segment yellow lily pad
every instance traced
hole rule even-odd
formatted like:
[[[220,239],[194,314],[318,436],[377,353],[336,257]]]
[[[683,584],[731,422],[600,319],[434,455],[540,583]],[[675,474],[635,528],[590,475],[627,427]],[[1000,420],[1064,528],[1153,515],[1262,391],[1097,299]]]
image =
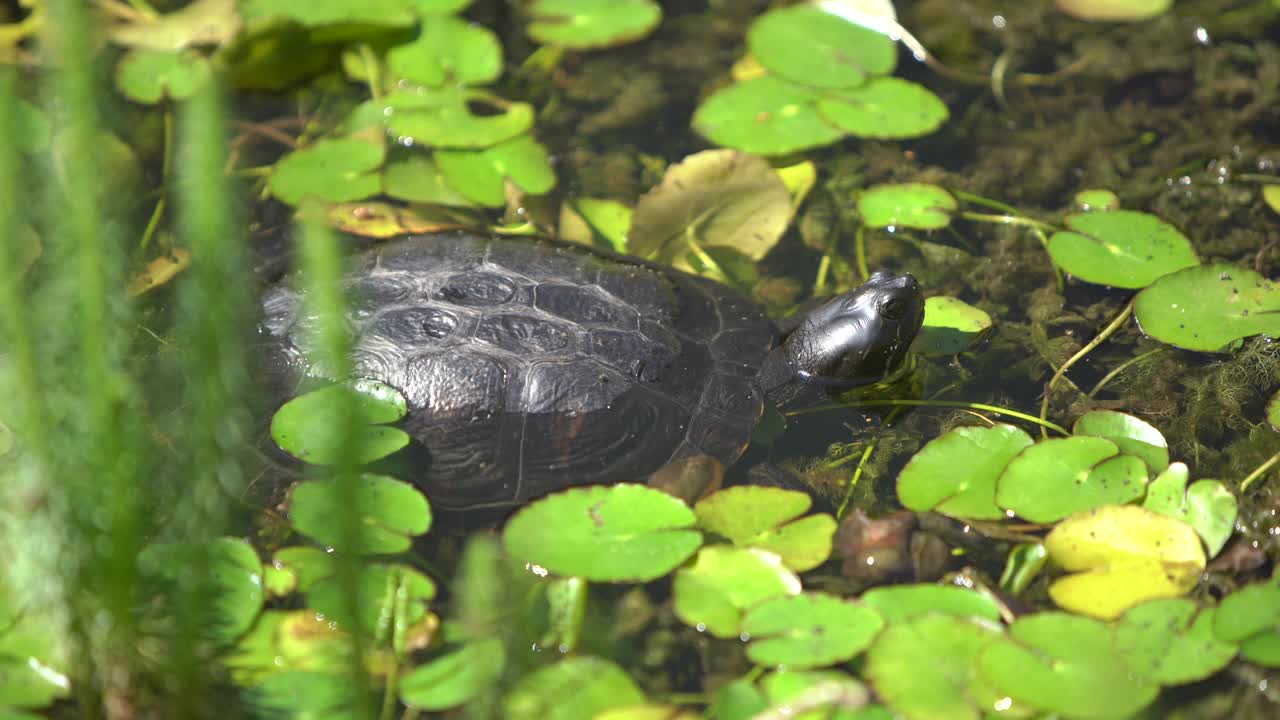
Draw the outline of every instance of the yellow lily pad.
[[[1130,608],[1149,600],[1182,596],[1195,585],[1206,563],[1204,550],[1194,529],[1185,523],[1138,506],[1109,505],[1074,514],[1057,525],[1045,539],[1045,546],[1054,562],[1072,574],[1055,581],[1049,588],[1050,596],[1059,606],[1076,613],[1103,619],[1114,619]]]
[[[130,297],[137,297],[167,283],[175,276],[183,271],[190,265],[191,257],[189,252],[181,248],[174,248],[171,253],[157,258],[149,262],[144,269],[132,277],[128,283],[127,292]]]

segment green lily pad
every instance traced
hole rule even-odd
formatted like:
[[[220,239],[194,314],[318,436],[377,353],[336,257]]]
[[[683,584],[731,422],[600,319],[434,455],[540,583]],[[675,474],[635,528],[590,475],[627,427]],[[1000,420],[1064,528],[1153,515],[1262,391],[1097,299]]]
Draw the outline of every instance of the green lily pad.
[[[1121,206],[1120,198],[1113,192],[1105,189],[1089,189],[1077,192],[1072,199],[1073,205],[1082,212],[1118,210]]]
[[[863,84],[869,76],[891,74],[896,64],[897,50],[895,42],[883,34],[856,24],[811,5],[798,5],[768,12],[757,19],[748,31],[747,40],[749,50],[756,61],[778,76],[792,82],[819,88],[851,88]]]
[[[527,194],[545,194],[555,186],[556,179],[545,148],[527,133],[482,150],[438,150],[435,156],[441,174],[447,185],[475,203],[490,207],[501,207],[506,203],[505,184],[508,180]]]
[[[392,150],[383,169],[382,183],[385,193],[392,197],[413,202],[459,207],[473,207],[474,203],[449,185],[437,165],[429,155],[420,151],[399,152]]]
[[[829,556],[836,525],[834,518],[826,513],[800,518],[810,507],[813,502],[807,493],[776,488],[748,485],[721,490],[699,501],[694,509],[702,529],[725,537],[739,547],[756,547],[777,553],[790,568],[798,572],[804,572],[820,565]]]
[[[221,660],[236,682],[245,686],[259,685],[275,675],[297,671],[323,671],[340,675],[350,671],[350,638],[325,619],[318,617],[313,609],[291,611],[270,610],[263,612],[251,628]]]
[[[673,588],[675,614],[687,625],[721,638],[737,637],[741,632],[742,612],[764,600],[800,593],[800,579],[783,564],[776,554],[764,550],[731,548],[723,545],[710,545],[701,549],[692,565],[680,569],[675,576]]]
[[[1144,506],[1152,511],[1181,520],[1194,528],[1204,541],[1210,557],[1216,556],[1231,536],[1238,510],[1236,498],[1221,482],[1214,480],[1200,480],[1187,487],[1189,472],[1184,463],[1173,463],[1149,484]]]
[[[436,586],[428,577],[407,565],[393,564],[365,564],[358,567],[356,582],[356,615],[352,615],[344,587],[336,575],[318,580],[306,593],[307,605],[346,632],[359,631],[380,644],[401,651],[400,641],[409,627],[425,619],[429,613],[429,602],[436,596]]]
[[[403,431],[386,425],[403,417],[407,412],[406,400],[400,393],[389,386],[373,380],[361,379],[349,383],[331,385],[299,396],[285,403],[273,416],[271,424],[271,437],[281,449],[306,462],[319,465],[335,465],[341,460],[337,453],[347,444],[338,441],[343,433],[358,432],[360,437],[354,448],[356,464],[365,464],[385,457],[406,446],[411,438]],[[349,406],[353,409],[354,417],[340,417],[337,413]],[[347,402],[339,402],[339,395],[348,395]]]
[[[493,82],[501,76],[503,67],[502,48],[495,34],[489,30],[451,15],[428,15],[423,18],[418,36],[415,41],[394,47],[386,55],[387,66],[394,78],[428,86],[456,85],[479,85]]]
[[[855,88],[827,93],[820,98],[817,104],[820,115],[830,124],[858,137],[882,139],[903,139],[919,137],[936,131],[949,117],[948,107],[937,96],[924,87],[912,82],[893,77],[877,77]]]
[[[533,19],[526,30],[530,37],[543,44],[581,50],[614,46],[640,39],[651,33],[660,23],[662,16],[661,6],[649,0],[536,0],[529,9]]]
[[[1054,262],[1065,271],[1087,282],[1121,288],[1145,288],[1163,276],[1200,263],[1190,242],[1173,226],[1150,214],[1126,210],[1115,210],[1069,215],[1065,221],[1071,231],[1058,231],[1049,238],[1048,250]]]
[[[398,688],[401,701],[408,707],[424,710],[443,710],[461,705],[492,689],[505,665],[505,649],[500,638],[492,638],[469,642],[433,658],[418,666],[400,678]]]
[[[655,257],[686,270],[694,270],[688,258],[693,243],[704,250],[719,248],[730,249],[756,262],[777,244],[790,222],[793,210],[786,186],[768,163],[761,158],[731,150],[711,150],[694,154],[669,168],[661,183],[640,198],[634,211],[628,245],[630,251],[643,257]]]
[[[1077,419],[1073,427],[1073,434],[1077,436],[1090,436],[1106,438],[1115,443],[1123,453],[1135,456],[1143,460],[1151,472],[1159,473],[1169,466],[1167,441],[1155,427],[1140,419],[1124,413],[1106,410],[1097,410],[1086,413]]]
[[[637,705],[645,701],[644,695],[632,679],[617,664],[601,658],[585,656],[565,659],[524,676],[505,700],[503,717],[513,720],[577,720],[595,717],[606,710]]]
[[[360,531],[350,547],[345,547],[341,524],[333,520],[344,512],[350,512],[335,480],[308,481],[295,486],[290,493],[289,512],[291,523],[296,530],[327,546],[359,554],[387,554],[407,551],[411,546],[413,537],[426,533],[431,523],[431,514],[427,500],[420,491],[407,483],[389,477],[365,474],[358,479],[353,500],[361,515]]]
[[[136,21],[112,26],[107,32],[108,37],[117,44],[139,48],[164,51],[175,51],[195,46],[215,45],[229,42],[240,30],[241,20],[236,11],[236,0],[194,0],[177,10],[155,17],[140,18]]]
[[[1044,544],[1054,562],[1073,574],[1055,581],[1049,588],[1050,596],[1060,607],[1077,613],[1105,619],[1117,617],[1132,607],[1148,600],[1181,596],[1194,587],[1207,562],[1200,540],[1190,525],[1138,506],[1109,505],[1076,514],[1060,523],[1046,537]]]
[[[274,167],[268,183],[271,192],[284,203],[295,205],[307,197],[332,202],[343,202],[364,199],[381,191],[380,178],[376,171],[382,164],[385,152],[385,145],[358,139],[323,139],[307,147],[293,152],[281,159]]]
[[[122,58],[116,68],[115,83],[122,93],[131,99],[141,103],[154,104],[164,99],[180,100],[188,98],[210,80],[212,74],[208,61],[201,55],[193,51],[172,51],[137,49],[131,51]]]
[[[999,583],[1001,589],[1015,596],[1019,595],[1027,589],[1048,563],[1048,553],[1041,542],[1025,542],[1017,544],[1009,553]]]
[[[1268,667],[1280,667],[1280,584],[1274,575],[1269,582],[1251,584],[1232,593],[1224,598],[1217,611],[1214,622],[1214,634],[1224,642],[1239,643],[1241,656],[1250,661]]]
[[[998,623],[1001,619],[999,605],[990,595],[964,588],[946,585],[913,584],[875,587],[864,593],[860,598],[863,603],[879,611],[889,625],[913,619],[917,617],[934,613],[986,619]]]
[[[818,593],[803,593],[798,595],[767,600],[748,611],[742,622],[742,631],[751,637],[747,650],[748,658],[760,665],[785,666],[790,669],[814,668],[848,661],[869,646],[884,625],[884,619],[872,608],[835,596]]]
[[[1177,598],[1151,601],[1130,609],[1114,626],[1117,651],[1135,671],[1155,682],[1165,685],[1185,684],[1206,679],[1227,665],[1236,655],[1237,645],[1219,639],[1214,633],[1215,608],[1200,608],[1193,600]]]
[[[244,540],[220,536],[201,549],[208,566],[203,592],[207,597],[204,608],[211,614],[204,627],[208,637],[217,642],[229,644],[245,633],[261,612],[265,598],[262,582],[262,564],[255,550]],[[188,544],[167,543],[148,545],[139,556],[139,565],[145,570],[175,582],[183,580],[182,576],[187,570],[194,547]]]
[[[1253,271],[1224,264],[1188,268],[1161,278],[1138,295],[1135,306],[1135,317],[1144,332],[1157,340],[1186,349],[1209,352],[1222,352],[1239,339],[1258,334],[1280,338],[1280,286]]]
[[[845,134],[819,114],[817,104],[819,96],[815,91],[766,75],[730,85],[715,92],[698,107],[693,118],[693,126],[702,136],[719,145],[762,155],[779,155],[827,145],[842,138]]]
[[[1055,0],[1055,5],[1066,14],[1079,19],[1097,21],[1130,22],[1145,20],[1161,15],[1171,7],[1173,0]]]
[[[581,217],[592,231],[603,237],[616,252],[627,253],[627,238],[632,224],[633,212],[629,206],[615,200],[587,197],[577,197],[565,204],[565,208]],[[585,243],[590,243],[590,234],[586,238],[573,236],[565,233],[566,222],[561,221],[561,237]]]
[[[476,115],[471,112],[462,93],[455,88],[420,94],[401,92],[386,96],[378,104],[382,109],[388,129],[402,146],[423,145],[444,148],[486,148],[527,132],[532,125],[534,117],[533,107],[525,103],[508,103],[495,114]]]
[[[991,317],[988,313],[957,298],[946,296],[935,296],[925,299],[925,320],[911,347],[912,352],[948,355],[955,355],[970,348],[989,332],[993,324]]]
[[[643,582],[665,575],[688,559],[701,546],[702,534],[693,528],[696,521],[693,511],[680,501],[658,490],[633,483],[572,489],[544,497],[517,511],[504,527],[503,540],[509,555],[564,576],[580,576],[588,580],[607,582]]]
[[[929,230],[941,229],[947,226],[958,206],[953,196],[942,188],[924,183],[878,184],[861,193],[857,199],[857,208],[863,222],[867,227],[882,228],[896,227]]]
[[[1142,497],[1147,482],[1146,465],[1138,458],[1120,454],[1115,442],[1103,438],[1076,436],[1043,441],[1027,448],[1009,463],[997,482],[996,504],[1030,521],[1041,523],[1055,522],[1075,512],[1109,504],[1125,503]]]
[[[1074,718],[1110,718],[1131,716],[1152,702],[1161,688],[1158,684],[1134,672],[1115,651],[1113,634],[1107,625],[1089,618],[1053,612],[1022,616],[1012,624],[1006,637],[992,640],[979,651],[977,661],[979,671],[986,680],[1017,702],[1051,713]]]
[[[929,614],[907,618],[890,624],[868,650],[864,674],[882,700],[902,717],[923,720],[934,718],[981,718],[1002,699],[1002,695],[988,685],[977,672],[976,659],[984,646],[1003,635],[999,625],[950,615]]]
[[[799,720],[894,720],[889,712],[877,713],[877,706],[867,705],[869,693],[866,687],[848,673],[831,670],[802,670],[784,669],[768,673],[759,681],[763,694],[760,698],[760,706],[756,711],[742,714],[717,713],[713,716],[719,720],[746,720],[757,717],[784,717]]]
[[[289,573],[293,578],[293,585],[287,590],[306,592],[319,580],[334,574],[334,556],[318,548],[311,546],[291,546],[277,550],[272,559],[272,564],[276,569]]]
[[[1033,444],[1032,438],[1018,427],[1001,424],[991,427],[960,427],[932,440],[912,457],[899,475],[897,486],[898,498],[905,508],[919,512],[934,510],[953,517],[996,520],[1005,519],[1005,513],[996,502],[996,488],[997,480],[1013,458]]]

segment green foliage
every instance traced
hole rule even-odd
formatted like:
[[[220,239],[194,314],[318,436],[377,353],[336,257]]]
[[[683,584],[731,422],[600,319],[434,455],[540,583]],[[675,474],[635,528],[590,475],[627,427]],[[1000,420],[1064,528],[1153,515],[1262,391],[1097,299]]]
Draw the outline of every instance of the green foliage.
[[[271,427],[272,438],[278,446],[301,460],[318,465],[335,465],[343,458],[340,440],[351,436],[336,433],[354,432],[353,443],[357,449],[355,457],[357,464],[364,464],[385,457],[407,445],[410,439],[404,431],[387,425],[401,419],[407,412],[406,401],[399,392],[377,381],[361,379],[349,383],[331,385],[296,397],[283,405],[273,416]],[[347,412],[354,412],[347,427],[342,427],[348,417]]]
[[[948,355],[955,355],[977,345],[993,328],[993,320],[987,312],[954,297],[935,295],[925,299],[925,318],[921,329],[912,345],[912,352]]]
[[[802,593],[767,600],[751,608],[742,619],[742,631],[752,639],[747,648],[747,656],[758,665],[805,669],[820,667],[846,662],[866,648],[884,625],[883,619],[874,609],[839,597],[818,593]]]
[[[1254,271],[1223,264],[1187,268],[1160,278],[1139,294],[1135,307],[1135,314],[1144,331],[1159,340],[1185,349],[1212,352],[1224,352],[1242,338],[1259,334],[1274,338],[1280,336],[1280,287]]]
[[[676,572],[673,589],[676,615],[686,624],[717,637],[727,638],[739,636],[741,632],[742,612],[768,599],[799,593],[801,587],[799,578],[783,565],[779,556],[764,550],[731,548],[723,545],[709,545],[700,550],[692,565],[681,568]]]
[[[294,529],[327,546],[357,554],[388,554],[408,551],[414,537],[427,533],[432,517],[426,498],[415,488],[394,478],[366,474],[361,477],[357,488],[358,506],[364,515],[360,533],[354,538],[343,537],[333,525],[332,518],[348,510],[341,502],[335,483],[331,480],[308,481],[292,488],[289,503],[290,519]],[[354,545],[342,544],[354,540]]]
[[[535,0],[529,8],[533,20],[528,27],[528,35],[541,44],[581,50],[608,47],[640,39],[651,33],[658,25],[662,17],[661,7],[651,0]]]
[[[1173,226],[1149,214],[1125,210],[1111,210],[1072,215],[1065,220],[1070,231],[1060,231],[1050,236],[1048,250],[1055,263],[1068,272],[1088,282],[1124,288],[1145,288],[1163,276],[1178,270],[1196,265],[1199,261],[1189,241]]]
[[[943,228],[950,224],[951,218],[957,208],[957,202],[951,194],[936,186],[918,183],[874,186],[859,194],[857,200],[858,213],[866,226],[876,228],[898,227],[931,230]]]

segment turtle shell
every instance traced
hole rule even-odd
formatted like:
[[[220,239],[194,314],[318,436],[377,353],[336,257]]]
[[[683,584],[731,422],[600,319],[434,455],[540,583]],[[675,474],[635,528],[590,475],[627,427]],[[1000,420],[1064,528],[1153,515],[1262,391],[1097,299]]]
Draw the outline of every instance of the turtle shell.
[[[729,287],[637,259],[554,241],[447,233],[403,237],[377,246],[360,257],[347,278],[356,376],[376,379],[400,390],[411,409],[402,426],[426,452],[427,460],[414,479],[436,505],[455,508],[513,505],[569,485],[639,480],[673,459],[704,453],[729,464],[740,455],[763,410],[756,375],[773,342],[773,328],[759,308]],[[277,363],[310,376],[324,373],[305,364],[308,319],[297,292],[283,282],[266,290],[263,329],[276,347]]]

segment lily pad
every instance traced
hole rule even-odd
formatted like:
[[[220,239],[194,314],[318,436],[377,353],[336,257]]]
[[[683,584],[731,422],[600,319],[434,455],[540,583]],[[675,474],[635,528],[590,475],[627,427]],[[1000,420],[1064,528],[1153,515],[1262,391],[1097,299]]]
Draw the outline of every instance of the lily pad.
[[[860,598],[863,603],[877,610],[890,625],[933,613],[982,618],[997,623],[1001,618],[999,606],[992,596],[974,590],[947,585],[913,584],[875,587],[864,593]]]
[[[922,183],[876,185],[858,195],[857,208],[863,222],[867,227],[882,228],[897,227],[932,230],[944,228],[949,224],[953,213],[957,210],[957,203],[952,195],[940,187]]]
[[[383,169],[382,183],[385,193],[392,197],[408,201],[459,207],[473,207],[474,203],[447,183],[439,167],[428,154],[416,150],[408,152],[392,152]],[[401,229],[392,234],[400,234]]]
[[[352,501],[361,514],[360,531],[348,547],[344,542],[343,527],[333,519],[353,509],[344,505],[344,499],[335,480],[308,481],[294,487],[290,493],[289,512],[291,523],[296,530],[327,546],[359,554],[387,554],[407,551],[411,546],[413,537],[426,533],[431,523],[430,507],[422,493],[407,483],[385,476],[365,474],[358,479]]]
[[[282,548],[276,551],[272,559],[272,565],[277,569],[288,573],[294,577],[293,586],[288,590],[306,592],[319,580],[334,574],[334,556],[317,547],[303,545]]]
[[[867,652],[865,675],[881,699],[904,718],[925,720],[942,717],[979,719],[1003,697],[977,673],[976,660],[980,651],[990,642],[1003,636],[999,625],[950,615],[926,614],[891,623],[877,639]]]
[[[201,55],[193,51],[171,51],[138,49],[129,52],[120,61],[116,68],[115,83],[125,96],[140,103],[153,104],[165,99],[180,100],[188,98],[210,80],[212,74],[208,61]]]
[[[505,700],[503,717],[513,720],[576,720],[595,717],[606,710],[642,704],[645,700],[643,693],[625,671],[612,662],[601,658],[585,656],[565,659],[524,676]]]
[[[1264,203],[1275,212],[1280,214],[1280,184],[1267,184],[1262,187],[1261,194]]]
[[[515,513],[504,528],[503,540],[509,554],[518,559],[541,566],[554,573],[605,582],[643,582],[665,575],[693,555],[702,542],[702,534],[694,529],[696,518],[688,506],[660,491],[633,483],[570,489],[535,501]]]
[[[1159,684],[1135,673],[1115,651],[1113,634],[1108,626],[1093,619],[1062,613],[1049,612],[1023,616],[1012,624],[1006,637],[991,641],[980,650],[977,660],[979,671],[988,681],[1015,701],[1058,715],[1075,718],[1100,718],[1129,717],[1152,702],[1160,690]]]
[[[827,93],[816,103],[821,116],[832,125],[858,137],[882,139],[903,139],[919,137],[936,131],[949,117],[948,108],[937,96],[924,87],[912,82],[893,77],[877,77],[856,88]]]
[[[1255,583],[1235,591],[1222,600],[1214,621],[1214,632],[1217,637],[1227,642],[1239,644],[1241,655],[1250,661],[1269,667],[1280,667],[1280,584],[1274,574],[1270,581],[1263,583]]]
[[[1140,419],[1124,413],[1106,410],[1097,410],[1086,413],[1077,419],[1073,427],[1073,435],[1103,437],[1115,443],[1123,453],[1141,458],[1152,473],[1160,473],[1169,466],[1167,441],[1155,427]]]
[[[758,717],[767,718],[780,716],[797,720],[894,720],[889,712],[876,713],[882,707],[867,705],[869,693],[865,686],[848,673],[834,670],[805,670],[783,669],[767,673],[759,682],[763,691],[758,709],[740,714],[719,712],[711,716],[720,720],[745,720]],[[750,704],[755,699],[744,695],[743,700]]]
[[[1142,497],[1147,482],[1146,465],[1137,457],[1121,455],[1115,443],[1103,438],[1077,436],[1069,438],[1050,439],[1028,447],[1008,464],[997,482],[996,501],[998,505],[1032,522],[1047,523],[1059,520],[1075,512],[1109,504],[1125,503]]]
[[[386,425],[403,417],[407,412],[406,400],[400,393],[389,386],[373,380],[361,379],[348,383],[331,385],[299,396],[285,403],[274,415],[271,422],[271,436],[278,446],[295,457],[313,464],[334,465],[341,460],[337,453],[349,444],[338,440],[343,433],[359,432],[359,441],[354,443],[356,464],[365,464],[385,457],[406,446],[411,438],[404,431]],[[355,417],[341,417],[336,413],[350,405]],[[339,402],[339,395],[347,395],[347,402]]]
[[[835,519],[824,513],[801,518],[813,502],[807,493],[761,486],[739,486],[717,492],[698,502],[695,509],[701,528],[725,537],[739,547],[757,547],[777,553],[790,568],[798,572],[804,572],[820,565],[830,555],[832,540],[836,527]]]
[[[544,194],[554,187],[556,180],[545,148],[527,133],[482,150],[438,150],[435,157],[441,174],[448,185],[473,202],[490,207],[501,207],[505,202],[505,184],[508,180],[524,192],[531,194]]]
[[[307,197],[333,202],[343,202],[363,199],[381,192],[381,182],[376,170],[381,166],[385,152],[384,144],[358,139],[322,139],[310,146],[293,152],[281,159],[274,167],[268,183],[271,192],[283,202],[295,205]]]
[[[993,324],[991,316],[985,311],[956,298],[947,296],[934,296],[925,299],[925,317],[922,327],[911,347],[911,352],[947,355],[955,355],[968,349],[980,341],[991,329]]]
[[[394,47],[386,55],[387,67],[394,77],[427,86],[458,85],[478,85],[493,82],[501,76],[503,66],[502,47],[492,31],[453,15],[433,15],[423,17],[418,36],[413,42]]]
[[[1063,13],[1082,20],[1122,22],[1133,22],[1153,18],[1166,12],[1172,5],[1173,0],[1055,0],[1055,4]]]
[[[1280,286],[1253,271],[1224,264],[1188,268],[1161,278],[1138,295],[1135,306],[1135,317],[1144,332],[1160,341],[1186,349],[1209,352],[1222,352],[1239,339],[1258,334],[1280,338]]]
[[[849,88],[864,84],[869,76],[891,74],[896,64],[897,48],[893,40],[880,33],[861,26],[811,5],[799,5],[767,12],[754,22],[747,34],[748,48],[754,58],[772,73],[792,82],[819,88]]]
[[[306,596],[308,605],[339,628],[348,632],[359,631],[380,644],[401,651],[405,650],[400,642],[409,627],[429,617],[428,604],[436,595],[436,585],[424,574],[406,565],[394,564],[365,564],[358,567],[355,587],[356,615],[352,615],[345,589],[336,575],[321,579],[311,587]]]
[[[1071,230],[1056,232],[1049,239],[1048,250],[1054,262],[1065,271],[1087,282],[1121,288],[1145,288],[1163,276],[1200,263],[1190,242],[1173,226],[1150,214],[1125,209],[1069,215],[1065,222]]]
[[[786,154],[830,144],[842,138],[845,134],[819,114],[817,104],[819,96],[816,91],[767,75],[736,83],[715,92],[698,107],[693,117],[693,126],[702,135],[718,145],[764,155]]]
[[[536,0],[528,10],[534,19],[527,28],[529,36],[540,43],[574,49],[593,49],[623,44],[645,37],[657,27],[662,17],[661,7],[650,0]]]
[[[566,207],[581,217],[590,228],[606,240],[616,252],[627,253],[627,238],[632,223],[633,211],[629,206],[615,200],[587,197],[578,197],[566,203]],[[565,222],[561,222],[561,236],[581,242],[588,242],[590,238],[585,239],[565,234]]]
[[[1072,201],[1074,206],[1081,211],[1085,212],[1096,211],[1106,211],[1119,209],[1121,205],[1120,199],[1114,192],[1104,189],[1090,189],[1077,192],[1073,197]]]
[[[1218,610],[1214,608],[1200,608],[1193,600],[1177,598],[1151,601],[1132,608],[1114,626],[1117,651],[1137,673],[1163,685],[1185,684],[1206,679],[1227,665],[1236,655],[1237,645],[1222,640],[1214,634],[1214,619]]]
[[[1034,443],[1025,431],[1005,423],[992,427],[964,427],[955,429],[931,441],[913,456],[898,477],[897,494],[904,507],[919,512],[934,510],[954,517],[997,520],[1005,518],[1005,513],[996,502],[996,481],[1013,458]]]
[[[1221,482],[1214,480],[1200,480],[1187,487],[1189,472],[1186,465],[1180,462],[1172,464],[1149,484],[1146,498],[1143,504],[1148,509],[1180,520],[1192,526],[1205,542],[1210,557],[1216,556],[1231,536],[1238,510],[1236,498]]]
[[[378,103],[387,119],[386,125],[401,146],[424,145],[443,148],[485,148],[526,133],[532,125],[534,117],[533,108],[526,103],[507,103],[497,113],[478,115],[471,111],[463,94],[455,88],[438,90],[420,95],[402,92],[386,96]]]
[[[1059,606],[1074,612],[1104,619],[1116,618],[1132,607],[1148,600],[1180,596],[1194,587],[1207,561],[1200,540],[1190,525],[1141,507],[1109,505],[1073,515],[1056,526],[1045,539],[1045,545],[1053,561],[1073,574],[1055,581],[1050,587],[1050,596]]]
[[[742,620],[742,631],[751,637],[746,656],[758,665],[783,665],[791,669],[816,668],[850,660],[868,647],[885,624],[879,613],[869,607],[836,596],[819,593],[804,593],[767,600],[751,609]]]
[[[673,586],[674,608],[677,615],[687,625],[721,638],[739,637],[741,630],[741,618],[745,610],[768,599],[797,594],[801,589],[800,579],[782,563],[778,555],[764,550],[731,548],[723,545],[710,545],[702,548],[693,564],[676,572]]]
[[[686,270],[693,270],[687,256],[695,245],[701,249],[727,248],[758,262],[776,244],[791,221],[793,210],[787,188],[772,167],[762,158],[730,150],[711,150],[694,154],[669,168],[661,183],[640,198],[634,211],[628,245],[630,251],[643,257],[655,257]]]
[[[505,649],[499,637],[465,643],[423,663],[401,677],[399,683],[400,700],[408,707],[425,710],[443,710],[463,704],[492,689],[505,665]]]

